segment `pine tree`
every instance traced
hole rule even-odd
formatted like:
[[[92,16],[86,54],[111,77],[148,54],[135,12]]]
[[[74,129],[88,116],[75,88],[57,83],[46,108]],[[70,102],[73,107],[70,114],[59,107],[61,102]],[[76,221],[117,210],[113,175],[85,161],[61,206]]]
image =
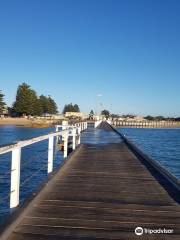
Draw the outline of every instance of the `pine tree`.
[[[103,114],[106,118],[107,120],[109,118],[110,114],[110,112],[109,111],[105,109],[105,111],[104,109],[101,113],[102,116]]]
[[[6,103],[5,105],[4,99],[4,95],[0,89],[0,114],[3,113],[3,109],[4,110]]]
[[[76,104],[74,106],[74,112],[80,112],[79,106]]]
[[[43,95],[42,94],[39,98],[39,102],[42,109],[42,113],[56,114],[58,112],[57,109],[57,105],[53,99],[49,96],[47,97]]]
[[[25,83],[24,83],[20,85],[19,86],[17,90],[16,99],[16,100],[14,104],[13,105],[13,111],[17,113],[19,115],[24,115],[22,114],[29,115],[35,115],[39,113],[40,111],[40,105],[36,103],[38,103],[38,98],[36,92],[30,88],[30,86]]]
[[[92,109],[89,114],[89,118],[92,119],[93,119],[94,115],[94,111]]]
[[[42,112],[43,114],[48,113],[48,98],[46,96],[42,95],[39,97],[39,103],[42,109]]]
[[[65,114],[67,112],[80,112],[80,109],[78,105],[76,104],[73,105],[72,103],[65,105],[63,110],[63,114]]]
[[[42,107],[40,103],[39,98],[37,98],[35,102],[36,102],[35,106],[34,107],[33,115],[40,116],[42,115],[43,111]]]
[[[49,96],[48,97],[48,113],[51,114],[55,114],[59,111],[57,111],[57,106],[54,100]]]

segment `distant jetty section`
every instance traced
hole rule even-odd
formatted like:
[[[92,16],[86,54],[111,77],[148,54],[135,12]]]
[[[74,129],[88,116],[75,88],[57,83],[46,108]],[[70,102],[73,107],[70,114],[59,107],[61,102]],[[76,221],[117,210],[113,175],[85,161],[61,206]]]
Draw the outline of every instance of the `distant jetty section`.
[[[116,120],[112,120],[112,125],[122,127],[129,127],[146,128],[174,128],[179,127],[180,129],[180,121],[145,121],[147,120],[142,121],[128,120],[129,121]]]

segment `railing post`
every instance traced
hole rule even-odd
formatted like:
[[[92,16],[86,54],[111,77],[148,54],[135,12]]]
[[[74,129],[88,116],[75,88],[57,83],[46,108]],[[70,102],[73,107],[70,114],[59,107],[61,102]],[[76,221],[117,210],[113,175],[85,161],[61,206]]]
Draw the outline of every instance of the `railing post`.
[[[78,127],[78,143],[79,145],[81,141],[80,140],[81,131],[81,127]]]
[[[54,138],[52,135],[50,138],[49,136],[48,149],[48,173],[52,172],[53,168],[53,150],[54,142]]]
[[[60,141],[60,136],[56,136],[55,140],[56,138],[56,146]],[[59,125],[56,125],[55,127],[55,131],[58,132],[59,130]]]
[[[13,208],[18,206],[19,204],[19,200],[20,176],[20,171],[21,153],[21,149],[22,148],[18,147],[12,150],[11,174],[11,178],[10,201],[10,208]]]
[[[64,120],[62,122],[62,130],[66,130],[68,127],[68,121]]]
[[[76,131],[75,127],[72,131],[72,136],[73,134],[72,139],[72,147],[74,151],[76,147]]]
[[[64,158],[66,158],[68,154],[68,133],[64,134],[63,138],[64,140]]]
[[[55,131],[58,132],[58,125],[55,126]]]

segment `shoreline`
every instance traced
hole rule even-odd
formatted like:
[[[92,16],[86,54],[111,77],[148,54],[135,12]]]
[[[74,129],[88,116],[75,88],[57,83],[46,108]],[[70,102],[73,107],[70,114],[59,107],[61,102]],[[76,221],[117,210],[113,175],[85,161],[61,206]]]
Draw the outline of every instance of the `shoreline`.
[[[24,118],[13,118],[7,117],[9,118],[4,118],[0,119],[0,127],[5,126],[10,126],[10,125],[19,127],[23,127],[38,128],[47,128],[52,126],[52,122],[49,122],[45,120],[32,120]]]

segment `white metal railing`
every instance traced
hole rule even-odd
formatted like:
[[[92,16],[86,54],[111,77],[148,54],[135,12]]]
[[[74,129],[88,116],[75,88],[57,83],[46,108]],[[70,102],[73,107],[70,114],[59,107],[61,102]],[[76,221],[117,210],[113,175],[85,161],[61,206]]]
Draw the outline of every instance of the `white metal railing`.
[[[96,128],[101,124],[102,120],[97,120],[99,121],[95,121],[94,126]]]
[[[10,152],[12,152],[11,163],[11,169],[10,173],[11,177],[10,190],[10,208],[18,207],[19,203],[20,179],[21,159],[21,152],[22,148],[42,141],[44,140],[48,140],[48,156],[47,173],[51,173],[53,171],[53,167],[54,139],[56,137],[62,137],[62,141],[64,142],[64,158],[66,158],[68,154],[68,140],[69,136],[72,136],[72,145],[73,151],[76,147],[76,145],[80,144],[80,137],[81,131],[85,130],[87,127],[87,122],[80,122],[82,123],[77,123],[74,125],[69,126],[66,122],[66,124],[58,125],[56,127],[56,132],[26,140],[22,141],[18,141],[17,143],[6,146],[0,147],[0,155]],[[59,131],[59,127],[63,128]],[[76,142],[76,138],[78,138],[77,144]]]
[[[111,125],[112,123],[112,121],[110,120],[106,120],[107,123]]]

